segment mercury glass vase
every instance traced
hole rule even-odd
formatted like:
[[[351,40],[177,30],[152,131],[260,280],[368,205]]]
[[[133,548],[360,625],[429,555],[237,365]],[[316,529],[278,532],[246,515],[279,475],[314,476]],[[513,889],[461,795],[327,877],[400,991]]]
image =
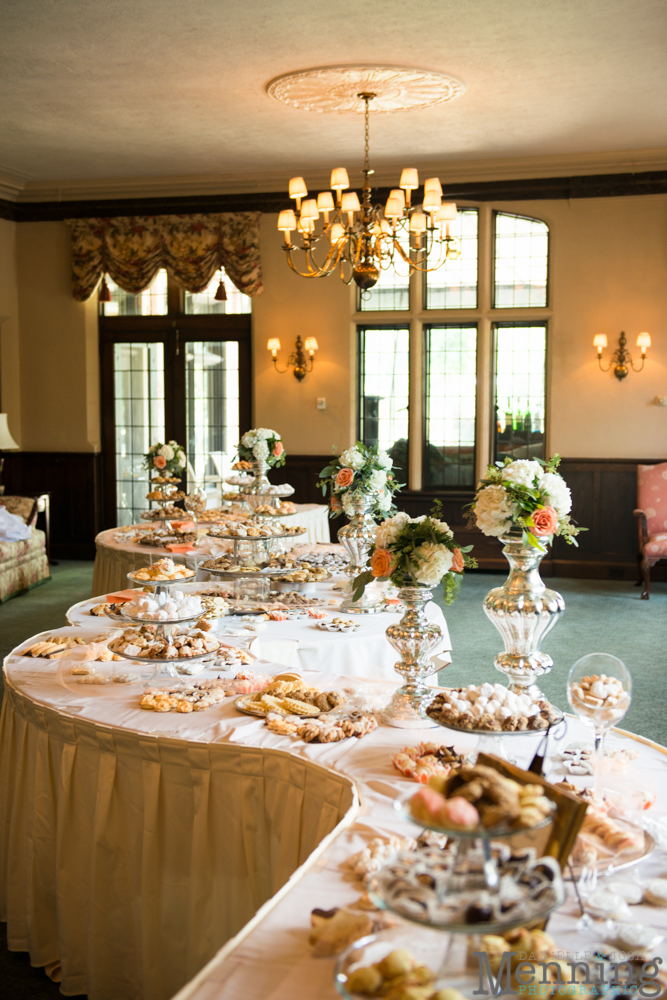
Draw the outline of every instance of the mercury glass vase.
[[[442,639],[442,631],[439,626],[429,621],[424,613],[424,607],[433,596],[429,588],[410,584],[400,588],[398,596],[405,606],[406,610],[401,620],[389,626],[386,631],[388,642],[401,654],[401,659],[394,667],[404,680],[403,686],[397,690],[382,714],[382,723],[399,728],[431,728],[436,724],[423,715],[423,710],[433,698],[433,691],[424,681],[440,668],[430,658]]]
[[[512,531],[500,539],[504,544],[503,552],[510,565],[510,574],[502,587],[491,589],[483,603],[485,613],[501,634],[506,651],[497,655],[494,661],[495,667],[509,678],[511,692],[529,694],[533,699],[543,697],[536,681],[551,671],[553,664],[552,658],[540,650],[541,643],[566,608],[561,594],[546,587],[539,574],[539,566],[547,550],[531,546],[524,547],[521,533]]]
[[[248,489],[250,493],[265,493],[270,484],[267,475],[268,470],[270,466],[265,460],[252,460],[252,473],[254,478]]]
[[[375,504],[375,499],[371,496],[361,493],[356,493],[350,497],[354,513],[348,524],[338,529],[338,539],[349,556],[350,561],[346,570],[349,580],[346,590],[346,595],[341,605],[341,611],[359,614],[373,614],[381,612],[385,605],[378,595],[376,587],[372,584],[367,586],[364,593],[356,602],[353,597],[353,580],[361,573],[369,569],[369,553],[375,538],[376,523],[371,513]]]

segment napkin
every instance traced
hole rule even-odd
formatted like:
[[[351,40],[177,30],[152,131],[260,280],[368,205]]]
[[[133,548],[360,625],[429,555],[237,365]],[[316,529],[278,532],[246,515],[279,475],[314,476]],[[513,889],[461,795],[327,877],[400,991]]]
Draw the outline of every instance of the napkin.
[[[187,544],[178,544],[172,543],[165,546],[166,549],[174,553],[187,553],[195,550],[193,545]]]

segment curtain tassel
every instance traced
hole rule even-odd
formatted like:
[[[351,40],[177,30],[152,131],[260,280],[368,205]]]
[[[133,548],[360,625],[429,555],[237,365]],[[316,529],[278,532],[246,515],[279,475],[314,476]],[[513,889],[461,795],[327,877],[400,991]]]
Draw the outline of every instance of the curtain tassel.
[[[223,280],[221,279],[219,283],[218,287],[213,298],[217,301],[223,301],[223,302],[227,300],[227,295],[225,285]]]
[[[112,301],[112,297],[111,292],[106,282],[106,275],[104,275],[102,281],[99,291],[98,301],[106,303]]]

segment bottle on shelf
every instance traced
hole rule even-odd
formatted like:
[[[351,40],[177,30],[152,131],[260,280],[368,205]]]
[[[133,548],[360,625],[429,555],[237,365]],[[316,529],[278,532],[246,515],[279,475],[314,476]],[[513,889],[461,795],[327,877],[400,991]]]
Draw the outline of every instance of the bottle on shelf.
[[[517,408],[514,414],[514,431],[519,432],[523,431],[523,415],[521,407],[521,400],[519,399],[517,404]]]
[[[530,402],[528,398],[526,405],[526,410],[524,416],[524,420],[523,429],[526,434],[530,434],[532,429],[532,417],[530,409]]]
[[[535,413],[533,419],[532,431],[535,433],[543,433],[543,420],[542,409],[539,403],[535,408]]]
[[[512,410],[511,399],[508,398],[507,403],[505,414],[505,420],[504,431],[507,433],[511,432],[513,425],[513,415]]]

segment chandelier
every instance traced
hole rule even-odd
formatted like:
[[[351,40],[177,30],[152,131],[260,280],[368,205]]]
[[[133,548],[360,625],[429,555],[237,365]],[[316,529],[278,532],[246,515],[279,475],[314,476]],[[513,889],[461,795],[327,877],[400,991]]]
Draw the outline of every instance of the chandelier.
[[[330,189],[310,198],[304,179],[296,176],[289,181],[289,197],[295,200],[295,209],[280,211],[277,227],[284,235],[283,248],[292,271],[306,278],[324,277],[337,270],[346,285],[353,280],[363,291],[372,288],[378,281],[381,271],[391,269],[428,273],[442,267],[446,261],[460,256],[460,243],[449,231],[457,213],[456,204],[442,201],[442,187],[437,177],[427,179],[424,184],[424,192],[419,204],[413,204],[419,185],[418,171],[413,168],[403,169],[397,189],[392,189],[384,207],[373,203],[370,179],[374,172],[369,161],[369,115],[371,102],[379,96],[376,92],[365,90],[355,95],[364,102],[365,148],[361,201],[355,191],[351,191],[347,170],[341,166],[332,170]],[[297,242],[292,243],[292,232]]]

